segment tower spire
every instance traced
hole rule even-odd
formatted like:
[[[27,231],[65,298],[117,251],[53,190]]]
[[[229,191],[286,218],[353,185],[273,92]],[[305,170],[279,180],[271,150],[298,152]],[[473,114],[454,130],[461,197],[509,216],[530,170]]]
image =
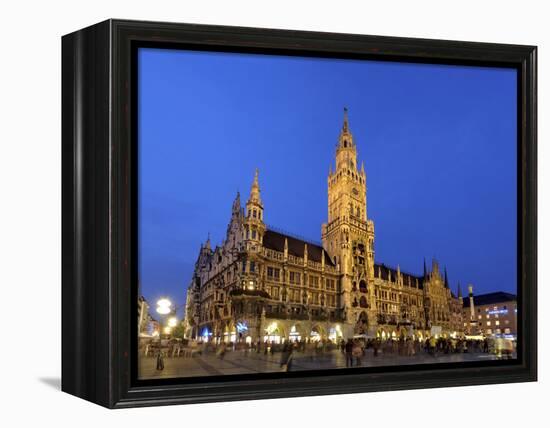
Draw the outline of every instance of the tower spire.
[[[241,208],[240,193],[241,192],[237,191],[236,196],[233,202],[232,210],[233,214],[239,214]]]
[[[353,137],[349,125],[348,111],[347,107],[344,107],[344,114],[343,123],[339,138],[339,143],[338,148],[354,148],[353,141]]]
[[[344,107],[344,119],[342,131],[345,133],[349,132],[348,114],[348,108],[346,107]]]
[[[425,278],[427,277],[427,273],[426,260],[424,256],[423,272],[424,279]]]
[[[254,202],[261,205],[260,189],[259,184],[259,170],[260,169],[256,168],[254,177],[250,193],[249,202]]]
[[[250,192],[250,195],[246,203],[246,217],[244,223],[244,230],[246,246],[246,249],[252,252],[256,252],[260,250],[260,248],[266,228],[263,218],[263,206],[260,195],[259,177],[259,170],[256,168],[254,177]]]

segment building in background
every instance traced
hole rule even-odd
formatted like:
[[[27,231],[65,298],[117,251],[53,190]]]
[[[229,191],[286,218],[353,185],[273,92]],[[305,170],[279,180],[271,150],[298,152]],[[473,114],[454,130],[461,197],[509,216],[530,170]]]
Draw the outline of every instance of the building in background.
[[[154,335],[159,333],[159,329],[160,327],[158,321],[155,320],[150,313],[150,306],[146,299],[142,295],[138,299],[138,335],[141,337],[150,337]]]
[[[151,317],[150,318],[149,310],[150,306],[144,297],[140,296],[138,299],[138,334],[149,334],[149,325]]]
[[[481,335],[489,337],[517,337],[517,299],[516,295],[504,292],[496,292],[473,296],[473,287],[470,286],[470,296],[463,298],[463,309],[464,329],[468,334],[475,335]]]
[[[328,339],[337,341],[359,335],[384,338],[414,337],[421,340],[431,335],[452,336],[461,335],[463,330],[462,299],[450,290],[446,269],[441,272],[439,262],[433,260],[429,271],[424,261],[423,275],[415,275],[374,261],[374,222],[367,217],[367,185],[364,165],[358,166],[356,149],[346,110],[336,150],[335,171],[330,167],[328,177],[328,220],[321,230],[322,243],[311,242],[270,227],[264,221],[264,206],[261,198],[258,171],[255,175],[248,200],[243,209],[239,193],[234,200],[225,240],[213,249],[209,238],[201,247],[187,294],[185,326],[187,337],[219,341],[271,341]]]

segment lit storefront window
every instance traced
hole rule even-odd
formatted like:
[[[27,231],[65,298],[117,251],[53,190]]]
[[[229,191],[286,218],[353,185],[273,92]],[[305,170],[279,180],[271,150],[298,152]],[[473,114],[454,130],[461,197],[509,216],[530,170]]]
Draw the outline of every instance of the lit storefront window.
[[[276,344],[280,344],[281,342],[281,336],[276,322],[271,322],[266,329],[266,333],[264,336],[264,342],[269,342],[269,343],[273,342]]]
[[[339,325],[335,325],[337,326],[330,328],[328,337],[329,339],[330,340],[336,343],[342,336],[341,328]]]
[[[297,332],[296,327],[297,326],[292,326],[291,331],[289,335],[289,339],[292,341],[299,341],[301,340],[301,336],[299,332]]]

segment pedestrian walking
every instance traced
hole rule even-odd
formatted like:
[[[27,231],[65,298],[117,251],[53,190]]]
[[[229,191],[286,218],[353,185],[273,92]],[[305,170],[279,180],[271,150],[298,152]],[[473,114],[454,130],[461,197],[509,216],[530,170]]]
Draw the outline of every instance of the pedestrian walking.
[[[218,359],[219,357],[222,361],[223,360],[226,352],[226,346],[225,342],[222,342],[219,347],[217,353]]]
[[[352,367],[353,365],[353,343],[351,339],[348,339],[348,340],[345,344],[346,367]]]
[[[361,365],[361,358],[363,355],[363,350],[362,348],[358,342],[356,342],[353,344],[352,351],[352,355],[356,362],[356,365],[359,366]]]
[[[159,348],[159,351],[157,357],[157,362],[156,369],[160,371],[162,371],[164,368],[164,361],[162,353],[162,352]]]
[[[282,371],[290,371],[291,369],[292,362],[293,346],[290,342],[286,342],[283,347],[283,349],[280,362],[280,367]]]

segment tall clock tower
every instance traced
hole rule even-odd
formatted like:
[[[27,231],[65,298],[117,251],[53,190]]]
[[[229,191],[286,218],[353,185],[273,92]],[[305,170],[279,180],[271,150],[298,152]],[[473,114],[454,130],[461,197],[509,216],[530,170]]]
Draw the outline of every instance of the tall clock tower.
[[[322,225],[322,234],[323,246],[342,274],[341,281],[340,309],[344,314],[348,330],[347,335],[366,333],[376,324],[376,302],[374,294],[374,224],[367,216],[367,196],[366,175],[363,163],[359,169],[357,162],[357,150],[349,125],[347,109],[344,109],[344,119],[337,146],[335,170],[329,169],[328,182],[328,222]]]

